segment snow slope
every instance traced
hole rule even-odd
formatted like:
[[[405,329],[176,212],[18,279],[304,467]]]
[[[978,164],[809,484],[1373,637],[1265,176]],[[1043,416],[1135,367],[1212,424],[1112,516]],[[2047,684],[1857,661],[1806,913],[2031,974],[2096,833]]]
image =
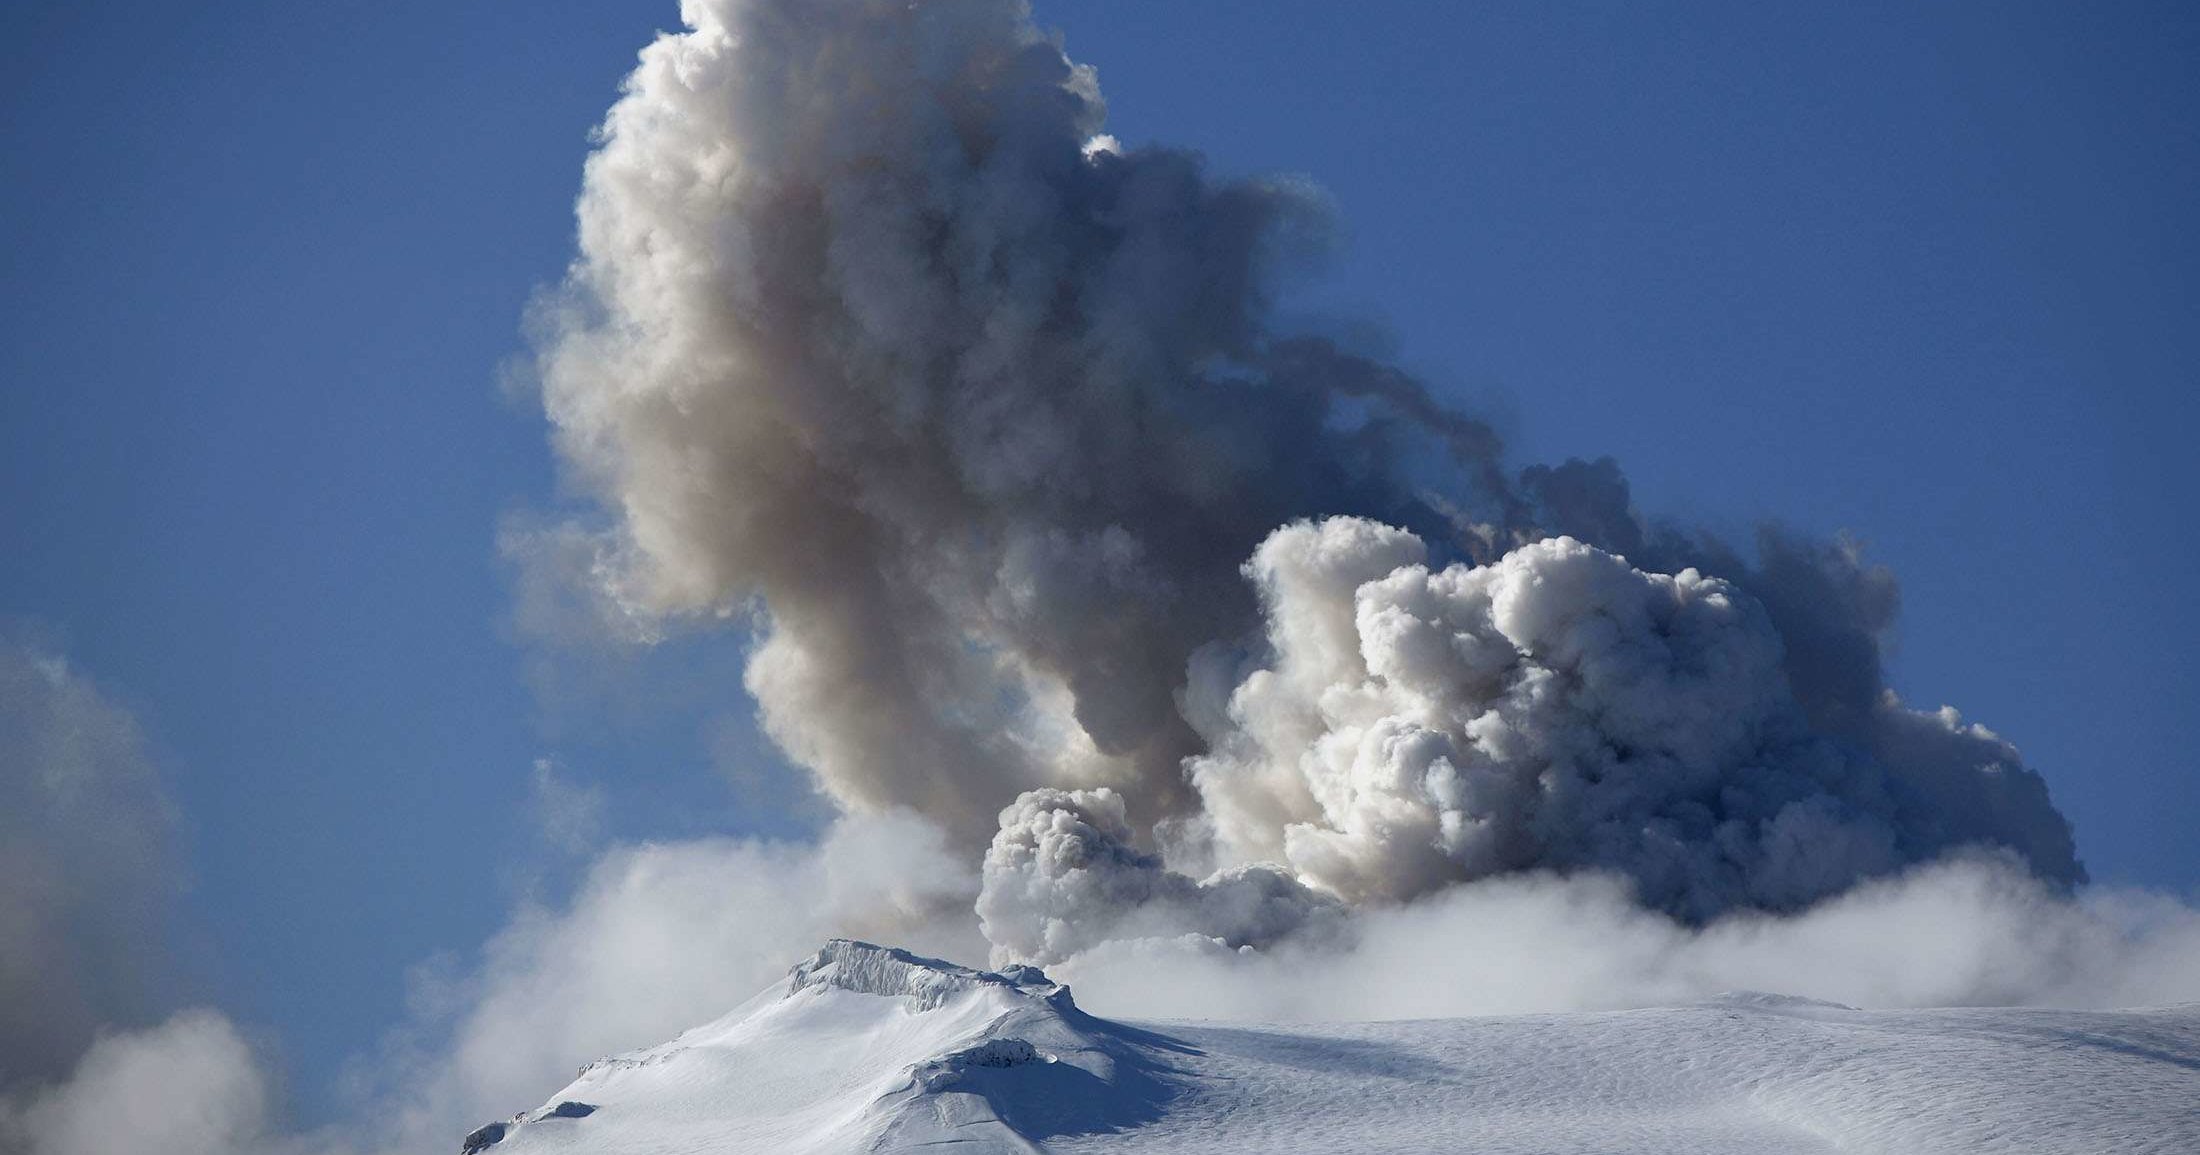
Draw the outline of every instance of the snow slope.
[[[1035,969],[983,973],[867,944],[836,940],[745,1006],[668,1044],[591,1064],[541,1108],[468,1137],[488,1155],[906,1151],[952,1144],[961,1152],[1752,1152],[2200,1153],[2200,1005],[2113,1014],[1999,1009],[1873,1012],[1769,995],[1731,995],[1696,1006],[1608,1013],[1261,1027],[1182,1022],[1129,1025],[1090,1017]]]

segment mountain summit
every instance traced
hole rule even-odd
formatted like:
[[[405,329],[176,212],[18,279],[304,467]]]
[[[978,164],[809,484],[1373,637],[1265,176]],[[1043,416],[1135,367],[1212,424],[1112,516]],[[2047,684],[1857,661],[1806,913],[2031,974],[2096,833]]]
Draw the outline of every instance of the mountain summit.
[[[836,939],[731,1014],[659,1046],[597,1061],[539,1108],[475,1130],[461,1144],[468,1155],[870,1152],[948,1147],[970,1154],[1133,1150],[1147,1152],[1602,1151],[1823,1152],[1841,1149],[2052,1153],[2200,1151],[2200,1005],[2115,1013],[1988,1009],[1877,1012],[1773,995],[1740,992],[1691,1006],[1599,1013],[1272,1027],[1187,1022],[1131,1026],[1082,1013],[1066,988],[1030,966],[984,972],[869,943]]]
[[[855,940],[834,939],[781,980],[723,1018],[652,1048],[591,1063],[544,1108],[478,1129],[462,1144],[465,1151],[513,1155],[541,1151],[648,1153],[707,1150],[838,1153],[958,1144],[967,1152],[1027,1152],[1049,1135],[1114,1131],[1152,1120],[1171,1091],[1160,1077],[1167,1040],[1084,1015],[1067,990],[1030,966],[990,973]]]

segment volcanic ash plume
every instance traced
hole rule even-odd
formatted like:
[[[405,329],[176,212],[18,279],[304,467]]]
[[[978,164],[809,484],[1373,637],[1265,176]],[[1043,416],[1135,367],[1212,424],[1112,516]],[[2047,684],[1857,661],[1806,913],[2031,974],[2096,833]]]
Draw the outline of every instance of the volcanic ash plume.
[[[1221,871],[1201,883],[1164,867],[1158,857],[1135,849],[1121,799],[1108,789],[1070,791],[1044,788],[1024,794],[1001,815],[1001,827],[986,855],[977,910],[997,963],[1020,959],[1059,961],[1113,939],[1175,938],[1189,933],[1234,947],[1265,945],[1337,912],[1337,904],[1272,865],[1252,864]]]
[[[1313,886],[1351,901],[1408,899],[1448,883],[1533,868],[1607,870],[1633,880],[1645,902],[1697,920],[1736,906],[1792,910],[1853,884],[1975,841],[2014,847],[2052,864],[2062,847],[1997,821],[2001,812],[2051,818],[2036,778],[2008,760],[1950,769],[1923,760],[1884,763],[1812,730],[1786,681],[1782,640],[1762,606],[1731,583],[1684,568],[1677,576],[1642,572],[1623,558],[1563,536],[1520,547],[1488,566],[1431,568],[1412,534],[1343,517],[1276,531],[1247,567],[1264,595],[1273,659],[1234,688],[1210,753],[1190,764],[1219,849],[1227,860],[1278,859]],[[1991,736],[1948,723],[1949,733],[1991,752]],[[1960,773],[1961,784],[1918,781],[1918,775]],[[1963,795],[1962,810],[1933,804],[1943,794]]]
[[[1196,933],[1252,947],[1353,904],[1401,902],[1463,880],[1529,870],[1613,872],[1655,907],[1698,921],[1734,907],[1793,908],[1957,846],[1999,847],[2055,885],[2081,879],[2066,824],[2011,747],[1983,730],[1902,706],[1884,689],[1879,649],[1896,601],[1891,580],[1846,549],[1768,534],[1752,555],[1638,518],[1610,461],[1508,471],[1488,426],[1448,410],[1402,371],[1275,327],[1268,299],[1277,274],[1321,246],[1320,198],[1292,181],[1216,181],[1192,152],[1114,144],[1096,83],[1009,0],[686,3],[685,31],[652,44],[603,128],[579,205],[581,255],[545,318],[541,382],[563,459],[605,514],[584,527],[587,577],[606,613],[643,635],[725,614],[748,617],[760,638],[745,675],[767,731],[849,811],[917,810],[972,851],[992,837],[979,909],[999,950],[1044,961],[1109,937]]]
[[[579,210],[582,252],[542,361],[545,399],[565,459],[616,516],[592,567],[616,608],[642,622],[758,608],[765,634],[747,676],[771,734],[849,808],[914,807],[981,841],[1004,802],[1038,784],[1114,785],[1143,819],[1186,805],[1180,761],[1199,747],[1173,702],[1193,648],[1252,626],[1255,607],[1235,568],[1266,532],[1289,518],[1348,509],[1441,529],[1444,519],[1402,476],[1418,453],[1488,472],[1494,441],[1478,423],[1446,415],[1397,373],[1310,342],[1278,342],[1264,328],[1268,267],[1311,243],[1322,222],[1310,194],[1285,182],[1212,182],[1192,153],[1104,148],[1096,80],[1033,30],[1020,3],[688,3],[690,30],[649,47],[589,164]]]

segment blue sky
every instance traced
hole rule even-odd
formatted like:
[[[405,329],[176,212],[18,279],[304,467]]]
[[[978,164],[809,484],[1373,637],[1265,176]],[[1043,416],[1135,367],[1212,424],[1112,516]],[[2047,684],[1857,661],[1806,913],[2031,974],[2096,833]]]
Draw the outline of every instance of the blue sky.
[[[2193,891],[2200,879],[2189,836],[2200,788],[2184,734],[2200,691],[2188,507],[2200,484],[2189,440],[2200,354],[2194,59],[2200,20],[2183,7],[1857,9],[1241,4],[1041,3],[1073,57],[1097,66],[1119,138],[1202,147],[1221,172],[1304,172],[1334,197],[1350,246],[1291,306],[1379,325],[1404,361],[1464,404],[1496,415],[1522,460],[1615,454],[1645,508],[1740,533],[1760,518],[1861,535],[1904,582],[1896,684],[1917,703],[1948,702],[2015,741],[2047,776],[2097,879]],[[309,1117],[333,1099],[340,1064],[403,1016],[408,968],[475,949],[520,896],[560,887],[565,863],[525,817],[536,759],[603,790],[615,837],[806,832],[813,822],[748,724],[735,638],[686,644],[606,671],[516,640],[499,524],[561,502],[540,413],[499,385],[531,294],[565,268],[587,135],[669,3],[21,6],[0,17],[7,182],[0,183],[0,619],[30,624],[139,717],[183,812],[192,891],[177,921],[185,985],[277,1038]]]

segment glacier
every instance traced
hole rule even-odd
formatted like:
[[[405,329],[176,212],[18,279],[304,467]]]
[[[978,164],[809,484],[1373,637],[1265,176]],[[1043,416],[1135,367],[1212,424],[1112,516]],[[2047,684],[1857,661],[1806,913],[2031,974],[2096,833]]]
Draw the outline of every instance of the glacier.
[[[1692,1005],[1604,1012],[1357,1023],[1116,1022],[1080,1010],[1068,989],[1029,966],[986,972],[854,940],[834,940],[730,1014],[658,1046],[592,1062],[540,1107],[476,1130],[461,1145],[477,1155],[900,1152],[952,1147],[963,1155],[1042,1152],[1732,1152],[1885,1152],[2174,1153],[2200,1152],[2200,1004],[2111,1012],[1992,1008],[1872,1010],[1742,991]]]

